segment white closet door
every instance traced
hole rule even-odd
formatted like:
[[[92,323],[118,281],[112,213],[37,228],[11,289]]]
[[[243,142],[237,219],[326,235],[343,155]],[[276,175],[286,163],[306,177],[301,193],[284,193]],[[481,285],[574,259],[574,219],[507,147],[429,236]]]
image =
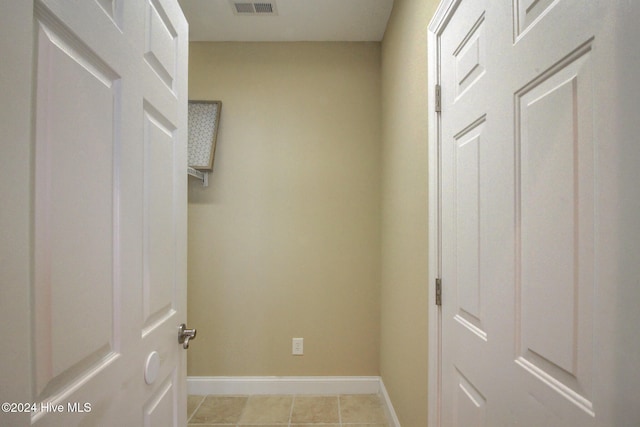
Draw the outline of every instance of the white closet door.
[[[443,3],[443,8],[455,4],[436,29],[442,104],[440,119],[439,159],[440,211],[442,296],[439,365],[441,426],[552,426],[567,427],[640,425],[640,409],[636,399],[640,392],[640,344],[634,331],[640,323],[638,278],[640,274],[639,170],[640,146],[637,142],[639,129],[640,91],[635,76],[640,69],[638,49],[640,6],[631,2],[562,0],[501,2],[488,0]]]
[[[3,240],[3,263],[12,267],[2,273],[2,332],[11,347],[2,351],[2,402],[15,402],[18,413],[0,413],[1,425],[185,425],[185,354],[178,340],[178,325],[186,320],[186,193],[187,25],[176,0],[123,1],[107,0],[77,2],[40,0],[33,2],[14,2],[1,14],[3,64],[2,89],[12,97],[1,105],[3,129],[11,137],[2,143],[3,206],[3,222],[10,227],[8,240]]]

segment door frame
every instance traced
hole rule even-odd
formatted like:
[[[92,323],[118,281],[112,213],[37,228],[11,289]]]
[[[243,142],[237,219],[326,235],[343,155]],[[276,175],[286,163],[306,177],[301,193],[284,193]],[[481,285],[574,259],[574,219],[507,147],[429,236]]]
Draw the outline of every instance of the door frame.
[[[429,238],[428,249],[428,281],[429,293],[432,299],[429,304],[428,313],[429,324],[428,329],[428,422],[430,427],[437,427],[441,426],[442,390],[442,314],[441,307],[435,304],[436,287],[435,282],[441,275],[441,124],[441,114],[435,111],[436,101],[436,85],[440,85],[441,81],[440,44],[440,37],[453,14],[462,0],[441,0],[435,13],[428,26],[427,47],[429,97],[428,102],[428,163],[429,195],[428,204],[429,208],[428,231]]]

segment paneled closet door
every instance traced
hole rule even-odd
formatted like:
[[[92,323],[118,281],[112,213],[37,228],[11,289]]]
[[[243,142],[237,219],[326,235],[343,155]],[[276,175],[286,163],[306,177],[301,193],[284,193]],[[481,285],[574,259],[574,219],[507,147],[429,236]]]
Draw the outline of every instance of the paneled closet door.
[[[12,63],[1,84],[14,93],[19,114],[13,111],[10,103],[3,103],[2,114],[9,133],[19,137],[2,144],[2,156],[14,173],[3,172],[2,179],[10,179],[18,190],[3,201],[17,208],[6,216],[17,228],[14,250],[6,260],[15,267],[3,297],[19,306],[3,313],[3,336],[20,347],[22,361],[2,363],[3,390],[2,401],[33,404],[30,408],[16,407],[18,413],[0,413],[1,425],[184,425],[186,421],[185,353],[178,341],[178,325],[186,321],[186,205],[187,24],[176,0],[102,0],[77,2],[40,0],[16,4],[1,16],[3,31],[13,31],[18,37],[3,37],[2,48]]]
[[[640,64],[635,42],[640,32],[634,22],[640,15],[640,6],[628,2],[560,0],[468,1],[456,1],[437,32],[442,99],[440,152],[442,317],[440,366],[441,426],[556,426],[561,427],[629,425],[640,424],[640,410],[631,396],[640,395],[640,343],[633,332],[640,322],[637,308],[640,246],[640,226],[634,221],[640,201],[638,162],[640,155],[637,114],[640,109],[639,85],[633,83]]]

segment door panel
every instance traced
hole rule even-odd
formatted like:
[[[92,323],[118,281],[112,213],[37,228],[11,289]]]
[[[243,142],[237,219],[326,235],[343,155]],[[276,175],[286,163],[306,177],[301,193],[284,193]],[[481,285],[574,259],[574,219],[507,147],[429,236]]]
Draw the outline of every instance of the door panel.
[[[514,33],[517,38],[527,30],[530,26],[534,25],[537,19],[541,19],[544,14],[554,2],[554,0],[514,0]]]
[[[173,204],[174,206],[173,190],[174,134],[175,128],[162,117],[157,116],[151,111],[144,110],[145,128],[145,139],[144,193],[145,201],[144,258],[145,276],[143,282],[144,329],[143,336],[152,329],[159,320],[165,319],[174,312],[175,281],[176,277],[175,264],[175,237]]]
[[[64,414],[40,410],[31,414],[31,422],[46,425],[86,416],[68,412],[67,403],[89,403],[99,408],[106,396],[90,385],[104,378],[123,376],[125,361],[122,356],[123,332],[116,324],[124,307],[120,290],[123,277],[116,258],[122,240],[118,228],[121,212],[116,208],[120,165],[120,149],[124,135],[118,128],[122,106],[120,62],[108,64],[82,36],[82,29],[72,29],[73,24],[63,11],[39,2],[35,8],[36,53],[35,131],[34,234],[33,326],[32,345],[34,362],[35,388],[32,399],[38,406],[63,404]],[[100,19],[105,13],[99,8],[85,8],[84,15]],[[85,394],[89,400],[74,400]],[[117,47],[120,41],[111,33]]]
[[[457,321],[486,341],[486,334],[483,323],[482,286],[480,279],[480,197],[480,159],[481,145],[485,142],[482,136],[484,117],[454,137],[456,141],[455,189],[456,233],[455,239],[457,243],[456,254],[456,268],[458,288],[458,312],[455,317]]]
[[[41,9],[38,19],[38,76],[36,121],[34,259],[34,329],[33,342],[36,371],[36,389],[42,401],[49,398],[65,386],[80,380],[91,370],[107,369],[113,360],[119,336],[114,329],[115,306],[120,303],[113,298],[114,277],[113,258],[116,243],[114,229],[114,173],[116,145],[120,143],[120,137],[114,133],[119,100],[118,75],[92,54],[90,49],[66,30],[55,17]],[[78,177],[87,177],[92,185],[78,185]],[[76,99],[74,103],[64,102],[70,97]],[[91,144],[87,144],[88,135],[93,135]],[[70,302],[76,307],[69,311]]]
[[[458,370],[457,375],[457,383],[454,407],[454,425],[459,426],[478,427],[486,425],[485,420],[486,399]]]
[[[485,44],[484,29],[483,25],[484,21],[484,10],[479,17],[470,27],[462,39],[458,47],[454,50],[453,55],[455,62],[456,94],[458,98],[471,86],[482,77],[485,71]]]
[[[144,427],[159,426],[165,425],[176,417],[175,405],[177,390],[175,386],[175,378],[172,376],[163,383],[155,392],[151,394],[150,398],[144,406]]]
[[[552,383],[559,392],[588,412],[592,412],[593,344],[594,234],[594,150],[592,126],[592,88],[590,55],[591,45],[587,44],[550,71],[537,78],[516,96],[516,144],[520,155],[516,159],[516,178],[518,182],[516,222],[519,226],[519,279],[517,283],[516,317],[520,319],[516,339],[518,363],[541,380]]]
[[[178,36],[176,31],[163,5],[161,0],[146,0],[145,39],[145,51],[144,56],[147,63],[157,74],[160,79],[173,91],[175,91],[175,81],[178,62],[176,47],[176,43]]]

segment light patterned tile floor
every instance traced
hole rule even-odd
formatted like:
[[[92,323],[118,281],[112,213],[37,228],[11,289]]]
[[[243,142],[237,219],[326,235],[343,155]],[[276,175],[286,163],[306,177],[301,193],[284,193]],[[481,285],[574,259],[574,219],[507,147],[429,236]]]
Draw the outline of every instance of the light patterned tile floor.
[[[215,395],[205,396],[189,395],[187,409],[190,427],[255,427],[303,427],[307,426],[322,427],[389,427],[380,397],[376,395],[332,395],[328,396],[284,395],[221,396]]]

